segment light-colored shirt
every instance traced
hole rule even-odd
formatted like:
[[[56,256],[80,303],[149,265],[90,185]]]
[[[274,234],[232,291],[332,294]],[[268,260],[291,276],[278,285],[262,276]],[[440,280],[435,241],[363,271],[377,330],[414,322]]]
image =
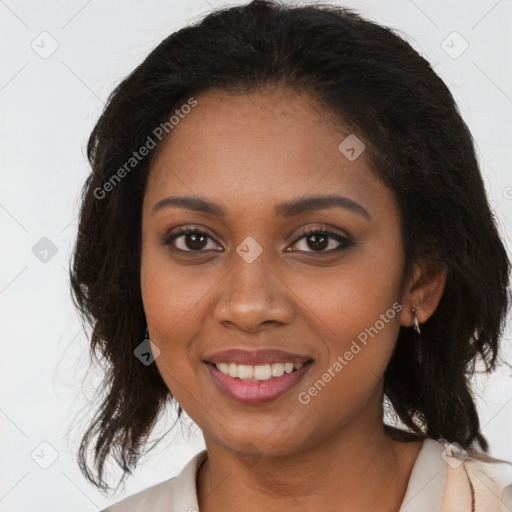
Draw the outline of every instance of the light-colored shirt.
[[[431,439],[425,439],[412,470],[404,498],[399,512],[512,512],[512,467],[506,463],[486,462],[474,457],[462,458],[451,451],[447,443]],[[197,496],[196,481],[198,469],[207,457],[207,451],[203,450],[189,460],[179,475],[134,494],[101,512],[199,512]]]

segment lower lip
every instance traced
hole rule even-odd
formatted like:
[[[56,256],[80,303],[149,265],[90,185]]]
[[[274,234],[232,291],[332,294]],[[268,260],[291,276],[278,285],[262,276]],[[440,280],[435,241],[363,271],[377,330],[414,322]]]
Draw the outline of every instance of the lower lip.
[[[223,373],[212,363],[206,363],[209,372],[214,382],[222,393],[230,398],[241,403],[252,404],[259,404],[268,402],[276,399],[288,391],[301,380],[312,365],[311,361],[306,363],[299,369],[289,374],[263,381],[244,381],[240,379],[231,377]]]

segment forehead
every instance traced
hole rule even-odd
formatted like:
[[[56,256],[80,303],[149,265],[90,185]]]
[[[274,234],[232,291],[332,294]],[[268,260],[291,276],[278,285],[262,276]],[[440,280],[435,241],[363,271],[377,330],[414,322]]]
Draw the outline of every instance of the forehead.
[[[338,192],[360,202],[394,202],[391,192],[371,170],[368,157],[364,152],[354,160],[350,160],[338,147],[352,132],[333,123],[323,108],[310,97],[287,89],[268,88],[249,93],[229,94],[223,91],[210,91],[196,96],[197,104],[188,114],[184,115],[164,140],[152,165],[146,192],[153,202],[172,194],[198,195],[204,197],[216,197],[220,203],[226,198],[244,203],[248,207],[271,202],[273,197],[285,198]]]

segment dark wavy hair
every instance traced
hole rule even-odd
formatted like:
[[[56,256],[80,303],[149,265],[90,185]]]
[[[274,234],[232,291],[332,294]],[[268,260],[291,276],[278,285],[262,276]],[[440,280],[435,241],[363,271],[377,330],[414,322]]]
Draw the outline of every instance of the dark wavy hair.
[[[268,0],[255,0],[248,4],[219,9],[168,36],[115,88],[89,138],[87,154],[92,170],[82,189],[78,234],[70,266],[72,296],[83,323],[92,325],[90,354],[99,354],[106,366],[101,403],[81,442],[78,454],[79,465],[86,478],[103,491],[110,489],[104,479],[105,462],[111,455],[123,471],[122,481],[135,468],[162,409],[175,401],[154,364],[145,367],[133,354],[144,337],[146,323],[140,288],[141,208],[152,159],[161,144],[107,193],[98,193],[171,114],[193,96],[214,89],[240,94],[268,86],[305,93],[322,105],[325,114],[365,140],[373,171],[394,193],[400,209],[406,273],[419,258],[447,271],[445,290],[437,309],[423,325],[421,335],[402,327],[384,377],[384,392],[398,418],[416,435],[455,442],[470,450],[475,442],[487,453],[489,445],[482,434],[470,382],[478,357],[485,362],[486,372],[495,369],[508,306],[509,260],[490,209],[470,133],[448,88],[429,64],[398,32],[365,19],[354,10],[326,4],[287,5]],[[94,460],[90,467],[86,452],[92,444]],[[421,363],[416,352],[418,345],[424,357]]]

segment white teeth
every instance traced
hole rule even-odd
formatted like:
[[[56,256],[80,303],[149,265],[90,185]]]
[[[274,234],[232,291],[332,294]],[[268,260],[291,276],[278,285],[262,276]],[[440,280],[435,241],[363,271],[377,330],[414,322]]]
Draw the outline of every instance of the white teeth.
[[[219,370],[223,373],[227,375],[229,374],[229,364],[227,363],[220,363],[216,365]]]
[[[272,375],[271,372],[271,365],[269,364],[265,364],[267,365],[262,365],[254,366],[254,378],[258,380],[266,380],[270,379]],[[241,378],[243,378],[242,375]]]
[[[268,380],[274,377],[279,377],[285,374],[289,374],[296,370],[298,370],[304,366],[304,363],[278,363],[259,365],[255,366],[231,363],[216,363],[217,369],[226,375],[228,375],[233,378],[238,378],[242,380],[246,380],[253,381],[258,380],[263,381]]]
[[[239,377],[238,368],[239,365],[238,365],[234,363],[229,363],[229,367],[228,372],[229,376],[235,378],[235,377]]]
[[[240,365],[242,364],[238,365],[238,375],[240,379],[246,379],[259,378],[254,375],[255,371],[255,367],[249,365]]]
[[[271,367],[271,372],[273,377],[279,377],[283,375],[284,373],[284,365],[282,364],[272,364]]]

